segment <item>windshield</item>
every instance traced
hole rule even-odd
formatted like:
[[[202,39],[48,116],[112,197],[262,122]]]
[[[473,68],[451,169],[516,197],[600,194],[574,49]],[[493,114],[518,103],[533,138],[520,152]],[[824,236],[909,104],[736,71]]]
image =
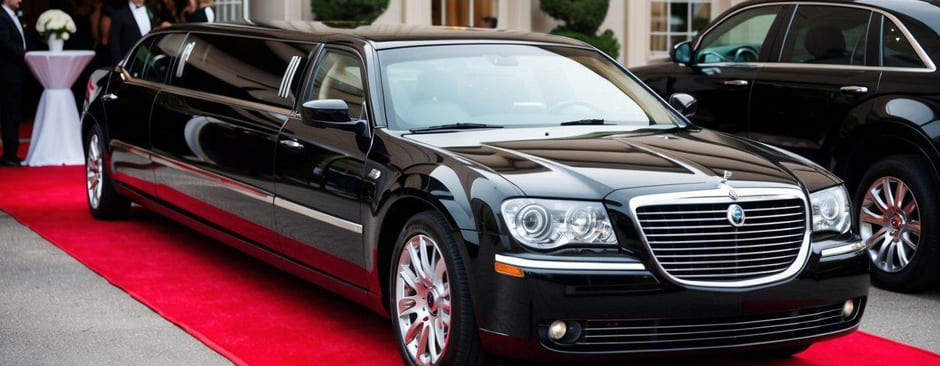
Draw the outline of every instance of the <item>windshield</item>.
[[[402,48],[379,51],[389,127],[398,130],[411,130],[452,124],[480,124],[488,126],[517,127],[552,126],[589,122],[635,126],[676,125],[679,119],[652,94],[618,67],[595,51],[575,48],[526,45],[450,45]]]

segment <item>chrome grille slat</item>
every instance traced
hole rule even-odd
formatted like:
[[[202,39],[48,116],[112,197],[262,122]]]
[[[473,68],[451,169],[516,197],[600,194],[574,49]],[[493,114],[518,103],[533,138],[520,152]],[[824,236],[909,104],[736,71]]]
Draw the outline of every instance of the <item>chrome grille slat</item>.
[[[735,246],[713,247],[691,248],[661,248],[656,251],[697,251],[702,250],[706,251],[717,250],[736,250],[756,248],[761,248],[784,245],[793,244],[798,244],[803,241],[787,241],[789,242],[784,242],[765,244],[749,245]]]
[[[791,267],[802,252],[804,238],[807,233],[806,205],[800,197],[749,200],[745,197],[739,200],[717,201],[713,199],[702,203],[679,201],[660,204],[653,203],[635,208],[640,229],[655,258],[664,271],[676,279],[703,282],[723,282],[747,280],[779,274]],[[745,214],[745,223],[736,227],[727,221],[728,209],[733,203],[742,207]]]
[[[766,251],[752,252],[727,254],[723,253],[719,254],[697,254],[693,257],[719,257],[732,256],[739,255],[737,256],[750,255],[758,255],[778,253],[798,250],[801,248],[789,248],[785,249]],[[686,255],[657,255],[657,258],[688,258],[693,255],[684,254]]]
[[[780,328],[790,327],[794,325],[798,325],[822,322],[842,317],[841,313],[831,316],[815,319],[782,324],[748,327],[720,330],[697,331],[681,332],[658,332],[654,334],[658,337],[685,335],[710,334],[746,331],[751,330],[756,330]],[[628,335],[620,334],[612,334],[610,335],[588,335],[584,338],[588,340],[600,338],[631,337],[649,337],[651,334],[632,334]]]
[[[699,261],[677,262],[660,262],[664,265],[670,264],[679,265],[708,264],[717,264],[740,263],[767,261],[781,259],[792,258],[792,255],[787,255],[783,256],[779,256],[763,258],[745,259],[736,260],[714,261]]]
[[[727,326],[753,324],[779,321],[783,321],[791,319],[800,319],[808,317],[818,316],[833,313],[839,313],[842,309],[831,309],[814,313],[792,316],[780,317],[758,320],[731,322],[711,323],[676,325],[657,325],[655,329],[673,329],[680,328],[703,327],[710,327]],[[601,328],[588,328],[584,331],[588,333],[601,330],[605,331],[612,330],[640,330],[649,329],[649,327],[605,327]]]

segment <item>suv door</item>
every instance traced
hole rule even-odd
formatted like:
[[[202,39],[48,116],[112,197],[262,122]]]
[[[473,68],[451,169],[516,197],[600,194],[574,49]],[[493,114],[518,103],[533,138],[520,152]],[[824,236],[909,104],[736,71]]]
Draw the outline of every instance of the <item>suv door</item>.
[[[332,128],[309,127],[297,116],[288,120],[279,137],[276,166],[277,192],[275,216],[283,250],[290,256],[316,268],[363,287],[366,283],[362,234],[361,206],[364,162],[371,141],[358,133]],[[363,80],[365,69],[357,53],[341,49],[325,48],[317,58],[317,64],[307,81],[303,101],[330,99],[339,99],[348,103],[350,119],[369,119],[365,107],[367,90]]]
[[[227,35],[191,33],[186,40],[179,62],[174,70],[170,88],[159,94],[155,102],[151,129],[158,197],[202,219],[213,223],[253,243],[276,250],[278,245],[273,213],[274,187],[274,160],[278,132],[292,113],[294,93],[285,92],[284,82],[298,64],[307,57],[314,46],[288,43],[275,40]]]
[[[688,67],[687,75],[676,77],[668,89],[669,94],[680,92],[691,94],[700,101],[693,121],[706,127],[735,132],[747,129],[748,107],[751,85],[758,70],[752,63],[765,58],[774,34],[772,30],[780,14],[786,6],[763,6],[738,12],[712,27],[702,35],[695,50],[692,65]]]
[[[149,151],[151,147],[149,135],[149,126],[152,106],[158,91],[164,86],[173,62],[186,33],[173,33],[152,36],[142,41],[129,57],[123,66],[117,66],[109,85],[107,93],[102,97],[107,113],[109,131],[112,148],[112,161],[115,179],[131,186],[151,196],[155,194],[154,178]]]
[[[825,147],[827,141],[835,137],[843,123],[852,123],[857,117],[851,112],[855,106],[872,96],[877,89],[880,71],[870,66],[868,47],[870,28],[875,19],[873,11],[856,7],[817,5],[799,5],[792,16],[791,24],[774,62],[763,64],[759,72],[752,95],[750,131],[745,136],[790,150],[823,164],[831,154]]]

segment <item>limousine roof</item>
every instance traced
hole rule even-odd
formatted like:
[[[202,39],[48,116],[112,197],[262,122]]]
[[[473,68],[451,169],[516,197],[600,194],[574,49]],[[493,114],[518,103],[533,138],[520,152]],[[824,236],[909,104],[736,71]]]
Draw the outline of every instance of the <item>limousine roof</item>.
[[[405,25],[394,24],[361,26],[353,29],[337,28],[330,27],[320,22],[302,21],[279,21],[253,25],[211,24],[186,24],[169,27],[164,31],[192,31],[215,32],[301,41],[344,43],[372,43],[376,49],[403,47],[420,44],[445,44],[478,42],[541,43],[585,47],[590,45],[570,38],[541,33],[475,28]]]

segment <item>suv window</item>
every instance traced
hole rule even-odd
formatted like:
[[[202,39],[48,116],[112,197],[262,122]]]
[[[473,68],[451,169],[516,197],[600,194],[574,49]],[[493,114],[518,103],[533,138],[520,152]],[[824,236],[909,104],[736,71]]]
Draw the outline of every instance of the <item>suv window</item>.
[[[872,15],[872,11],[844,7],[822,6],[800,6],[795,15],[784,46],[780,61],[787,63],[797,63],[843,65],[866,65],[866,50],[868,27]]]
[[[293,59],[297,57],[301,59],[300,70],[315,45],[285,43],[280,41],[253,38],[218,35],[209,35],[192,33],[186,40],[186,49],[191,48],[181,77],[173,79],[174,85],[203,92],[271,105],[292,108],[294,104],[294,92],[296,76],[291,81],[290,92],[287,98],[278,95],[282,85],[282,81]]]
[[[328,49],[321,56],[314,79],[313,87],[308,90],[305,101],[325,99],[339,99],[345,101],[348,105],[350,118],[360,119],[365,95],[362,80],[362,72],[358,57],[350,52]]]
[[[883,42],[882,53],[882,65],[888,67],[921,68],[926,67],[919,56],[915,51],[912,45],[897,25],[889,19],[882,18],[882,27],[881,38]]]
[[[730,62],[750,62],[757,61],[768,34],[782,6],[764,6],[743,11],[724,21],[704,36],[697,54],[696,63],[702,64]]]

